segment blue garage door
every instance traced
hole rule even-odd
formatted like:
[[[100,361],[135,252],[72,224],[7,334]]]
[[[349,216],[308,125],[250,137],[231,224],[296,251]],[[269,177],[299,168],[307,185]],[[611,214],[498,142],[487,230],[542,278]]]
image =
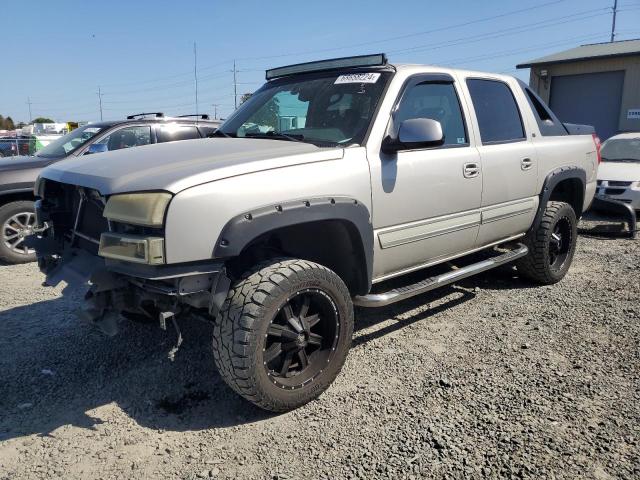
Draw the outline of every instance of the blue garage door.
[[[552,77],[550,107],[562,122],[593,125],[602,141],[616,134],[618,130],[619,119],[624,78],[624,71],[598,73]]]

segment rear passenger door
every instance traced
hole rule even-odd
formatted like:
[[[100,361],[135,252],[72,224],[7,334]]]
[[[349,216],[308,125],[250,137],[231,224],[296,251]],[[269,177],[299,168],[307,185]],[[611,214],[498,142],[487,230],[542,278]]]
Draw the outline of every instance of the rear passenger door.
[[[474,126],[479,135],[478,149],[482,164],[482,185],[481,222],[476,246],[478,247],[526,232],[535,214],[538,205],[537,178],[538,173],[537,156],[511,86],[501,80],[486,78],[467,78],[465,83],[475,116]]]

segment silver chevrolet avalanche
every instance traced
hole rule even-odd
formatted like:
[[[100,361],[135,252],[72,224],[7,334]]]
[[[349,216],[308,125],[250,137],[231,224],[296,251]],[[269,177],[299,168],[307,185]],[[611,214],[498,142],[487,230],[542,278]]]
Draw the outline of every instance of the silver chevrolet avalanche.
[[[354,322],[354,306],[381,307],[513,261],[522,277],[544,285],[560,281],[569,269],[576,247],[576,222],[593,198],[600,155],[599,142],[591,127],[563,124],[527,86],[512,77],[418,65],[390,65],[382,54],[298,64],[266,71],[267,82],[209,138],[139,148],[62,161],[44,169],[36,185],[38,235],[30,239],[50,286],[62,281],[88,289],[80,316],[115,334],[119,323],[140,314],[179,331],[179,323],[202,319],[213,325],[213,357],[223,379],[240,395],[268,411],[287,411],[318,397],[339,374],[350,346]]]

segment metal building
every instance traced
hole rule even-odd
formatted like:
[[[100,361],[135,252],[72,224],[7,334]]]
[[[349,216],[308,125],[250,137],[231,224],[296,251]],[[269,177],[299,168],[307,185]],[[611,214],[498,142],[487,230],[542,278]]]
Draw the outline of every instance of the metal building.
[[[530,85],[563,122],[594,125],[602,141],[619,132],[640,131],[640,39],[633,40],[584,45],[517,65],[517,68],[530,68]]]

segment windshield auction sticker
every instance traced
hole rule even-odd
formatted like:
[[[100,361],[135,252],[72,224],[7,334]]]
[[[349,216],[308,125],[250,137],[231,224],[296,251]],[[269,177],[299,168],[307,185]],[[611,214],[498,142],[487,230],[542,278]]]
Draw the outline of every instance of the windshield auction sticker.
[[[380,76],[380,73],[358,73],[356,74],[349,74],[341,75],[335,80],[334,84],[364,83],[376,83]]]

